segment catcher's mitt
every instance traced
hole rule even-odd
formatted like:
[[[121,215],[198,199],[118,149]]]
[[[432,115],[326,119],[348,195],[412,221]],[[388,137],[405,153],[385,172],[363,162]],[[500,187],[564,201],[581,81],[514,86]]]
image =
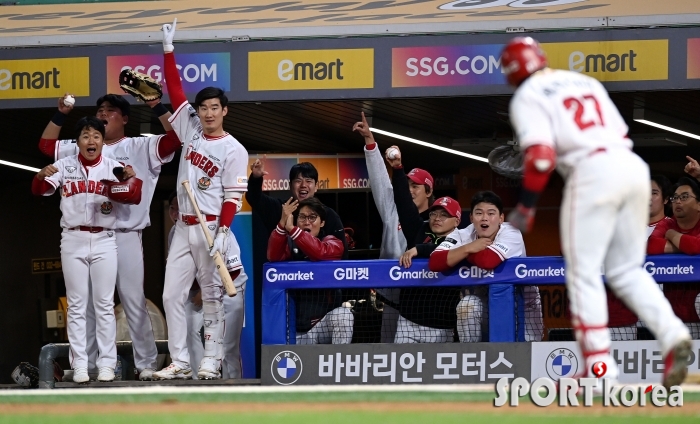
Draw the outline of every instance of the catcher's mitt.
[[[505,177],[518,180],[522,179],[523,171],[523,155],[517,146],[509,145],[505,145],[494,148],[489,154],[488,157],[489,164],[493,171]]]
[[[37,388],[39,384],[39,372],[38,368],[26,362],[22,362],[16,367],[11,374],[11,378],[19,385],[25,388]]]
[[[149,76],[130,69],[125,69],[120,74],[119,79],[121,88],[127,93],[131,94],[139,101],[145,102],[155,100],[162,98],[163,92],[162,87],[159,83]]]

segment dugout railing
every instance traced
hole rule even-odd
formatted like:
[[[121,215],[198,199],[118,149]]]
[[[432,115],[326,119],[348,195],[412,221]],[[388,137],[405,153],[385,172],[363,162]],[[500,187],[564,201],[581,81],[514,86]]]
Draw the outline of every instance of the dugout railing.
[[[522,291],[516,290],[516,286],[527,285],[559,285],[565,283],[564,260],[560,257],[510,258],[494,270],[486,270],[467,264],[456,267],[448,273],[434,273],[428,269],[426,260],[415,260],[410,268],[399,267],[398,260],[331,261],[325,262],[286,262],[268,263],[264,265],[262,299],[262,345],[295,344],[294,299],[287,294],[291,290],[305,289],[390,288],[448,287],[488,286],[488,342],[508,342],[525,341]],[[700,260],[696,257],[684,255],[656,255],[647,257],[643,268],[652,275],[658,283],[695,283],[700,281]]]

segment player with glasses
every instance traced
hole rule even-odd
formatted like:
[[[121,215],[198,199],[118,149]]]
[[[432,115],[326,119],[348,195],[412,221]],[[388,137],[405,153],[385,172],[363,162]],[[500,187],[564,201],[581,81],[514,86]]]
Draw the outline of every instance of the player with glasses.
[[[326,209],[319,199],[312,197],[299,201],[293,198],[282,204],[282,212],[279,222],[269,238],[267,253],[268,260],[272,262],[292,260],[308,260],[313,261],[338,260],[342,258],[344,250],[343,242],[333,235],[325,233],[326,217]],[[297,290],[290,294],[295,301],[296,319],[296,344],[348,344],[352,341],[354,317],[350,309],[341,307],[342,302],[340,290],[327,290],[322,297],[318,297],[319,290]],[[297,211],[296,224],[294,215]]]

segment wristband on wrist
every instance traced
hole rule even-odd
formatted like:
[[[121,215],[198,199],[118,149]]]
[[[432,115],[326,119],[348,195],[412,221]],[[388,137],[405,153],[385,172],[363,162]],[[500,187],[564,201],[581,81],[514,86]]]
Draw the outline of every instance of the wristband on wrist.
[[[153,112],[159,117],[167,113],[169,113],[168,109],[161,103],[159,103],[153,107],[152,108]]]
[[[56,111],[54,115],[51,119],[51,122],[60,127],[64,125],[67,115],[59,111]]]

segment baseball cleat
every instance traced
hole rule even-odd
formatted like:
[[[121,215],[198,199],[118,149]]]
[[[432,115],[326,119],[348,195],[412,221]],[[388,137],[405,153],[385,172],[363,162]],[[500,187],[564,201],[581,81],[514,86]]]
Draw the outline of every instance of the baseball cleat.
[[[184,368],[180,367],[174,363],[171,363],[169,366],[159,371],[152,374],[152,378],[155,380],[187,379],[192,379],[192,371],[190,367]]]
[[[139,375],[139,380],[144,381],[150,381],[154,379],[153,375],[155,372],[155,370],[149,368],[145,368],[147,369],[142,370]]]
[[[90,381],[90,378],[88,373],[87,368],[77,368],[73,370],[72,381],[76,383],[86,383]]]
[[[199,370],[197,375],[199,379],[205,380],[209,380],[220,379],[221,375],[219,371],[220,367],[220,361],[210,357],[204,357],[200,364]]]
[[[664,361],[665,366],[662,383],[665,388],[669,390],[671,386],[679,385],[684,381],[687,376],[688,371],[687,369],[692,351],[692,345],[691,341],[686,339],[681,341],[675,345],[667,355]]]
[[[102,382],[109,382],[114,381],[115,377],[114,369],[110,367],[100,367],[98,376],[97,377],[97,381]],[[75,375],[74,378],[75,380]]]

